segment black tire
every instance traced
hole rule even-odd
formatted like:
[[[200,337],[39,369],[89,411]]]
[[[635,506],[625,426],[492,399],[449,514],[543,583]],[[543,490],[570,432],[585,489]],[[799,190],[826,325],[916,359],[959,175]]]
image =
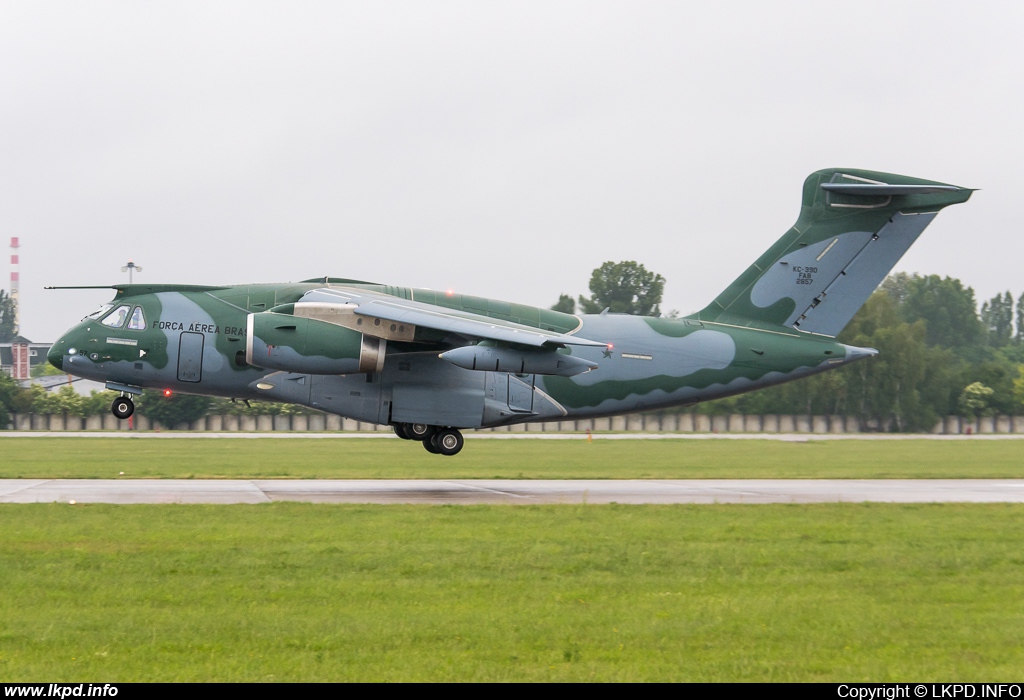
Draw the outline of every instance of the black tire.
[[[446,456],[453,456],[459,453],[463,447],[464,443],[464,438],[459,430],[452,428],[446,428],[437,432],[432,441],[432,443],[439,453]]]
[[[410,440],[414,439],[408,433],[407,429],[406,424],[394,424],[393,429],[396,435],[400,438],[406,440]]]
[[[408,423],[404,425],[407,433],[412,439],[426,441],[432,438],[437,433],[437,428],[434,426],[423,424],[416,424]]]
[[[434,443],[434,439],[435,439],[437,435],[436,433],[430,438],[422,441],[423,446],[429,453],[434,454],[440,454],[439,450]]]
[[[111,410],[114,416],[122,420],[129,418],[134,413],[135,407],[131,398],[125,397],[118,397],[112,404]]]

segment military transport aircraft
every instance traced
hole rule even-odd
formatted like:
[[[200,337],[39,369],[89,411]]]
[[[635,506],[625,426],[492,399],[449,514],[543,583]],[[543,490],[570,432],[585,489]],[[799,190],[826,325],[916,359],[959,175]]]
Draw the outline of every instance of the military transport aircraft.
[[[968,200],[972,190],[904,176],[854,169],[828,169],[811,174],[804,183],[801,212],[795,225],[702,311],[679,320],[614,314],[574,315],[486,298],[328,277],[298,283],[215,286],[144,284],[114,285],[115,298],[82,320],[53,345],[47,359],[64,372],[99,381],[120,394],[111,407],[115,416],[125,420],[135,410],[131,397],[146,388],[237,398],[292,402],[366,422],[391,425],[399,437],[420,441],[429,452],[454,456],[464,445],[460,430],[555,419],[600,416],[686,405],[744,392],[823,372],[878,353],[874,350],[843,345],[834,339],[941,208]]]

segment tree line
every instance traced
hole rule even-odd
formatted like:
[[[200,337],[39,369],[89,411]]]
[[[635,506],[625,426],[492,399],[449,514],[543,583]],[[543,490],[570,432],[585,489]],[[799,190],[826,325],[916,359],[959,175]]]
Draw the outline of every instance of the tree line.
[[[11,342],[15,336],[15,320],[16,312],[14,300],[4,290],[0,289],[0,343]]]
[[[879,356],[800,381],[717,402],[707,410],[732,410],[742,413],[782,413],[841,414],[858,418],[862,427],[898,431],[930,430],[943,415],[959,415],[969,418],[985,415],[1024,414],[1024,293],[1015,304],[1009,291],[984,303],[979,314],[972,289],[954,278],[900,273],[888,277],[837,338],[842,343],[879,349]]]

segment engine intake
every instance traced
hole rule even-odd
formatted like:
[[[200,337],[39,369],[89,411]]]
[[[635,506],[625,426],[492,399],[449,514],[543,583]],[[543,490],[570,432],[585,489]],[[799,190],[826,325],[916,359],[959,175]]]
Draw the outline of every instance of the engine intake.
[[[246,362],[257,367],[307,374],[342,374],[378,372],[383,368],[387,341],[354,330],[319,320],[272,312],[249,313],[247,320]]]

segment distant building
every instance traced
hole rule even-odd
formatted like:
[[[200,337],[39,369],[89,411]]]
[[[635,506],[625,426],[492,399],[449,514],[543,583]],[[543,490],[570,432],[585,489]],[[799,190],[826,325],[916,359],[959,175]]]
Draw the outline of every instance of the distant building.
[[[0,370],[18,380],[26,380],[30,378],[32,369],[46,362],[47,353],[51,347],[51,343],[34,343],[21,336],[17,336],[9,343],[0,343]]]

